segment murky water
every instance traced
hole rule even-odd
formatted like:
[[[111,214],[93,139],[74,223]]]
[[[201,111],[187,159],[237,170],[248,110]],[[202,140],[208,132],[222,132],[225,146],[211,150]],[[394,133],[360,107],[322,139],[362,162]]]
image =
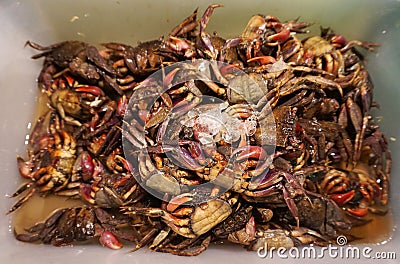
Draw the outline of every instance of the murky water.
[[[393,214],[390,210],[387,214],[383,215],[369,214],[369,218],[372,221],[362,226],[352,228],[352,230],[348,233],[358,238],[361,238],[349,243],[353,245],[362,244],[382,244],[388,241],[392,238],[394,226]]]
[[[28,228],[39,222],[43,222],[51,213],[57,209],[62,208],[78,206],[84,205],[82,201],[78,199],[69,199],[65,197],[58,196],[54,196],[42,197],[38,195],[34,195],[26,204],[13,214],[13,226],[17,233],[21,233],[25,232],[24,229]]]

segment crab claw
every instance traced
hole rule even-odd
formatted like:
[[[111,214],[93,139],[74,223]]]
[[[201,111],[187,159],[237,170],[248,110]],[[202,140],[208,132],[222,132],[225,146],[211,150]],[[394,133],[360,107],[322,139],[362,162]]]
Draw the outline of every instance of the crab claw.
[[[114,250],[119,249],[120,249],[123,247],[122,243],[118,240],[112,232],[108,231],[103,231],[101,234],[99,241],[102,245]]]
[[[123,164],[124,169],[128,170],[129,172],[133,172],[134,170],[134,168],[131,162],[130,162],[126,159],[118,155],[117,157],[116,155],[116,159]]]
[[[341,48],[345,46],[347,42],[347,40],[343,37],[345,36],[339,35],[335,35],[331,38],[330,42],[331,40],[332,45],[336,48]]]
[[[165,75],[163,82],[163,84],[165,87],[169,87],[172,86],[172,82],[174,78],[174,77],[179,70],[179,68],[175,68]]]
[[[94,198],[93,197],[92,191],[93,189],[91,185],[90,184],[82,183],[80,187],[80,196],[86,201],[92,204],[95,204],[96,202]]]
[[[75,89],[75,91],[80,92],[84,92],[89,93],[96,96],[104,96],[104,93],[99,87],[95,86],[83,86]]]
[[[225,77],[227,74],[231,74],[235,72],[236,69],[237,71],[237,66],[232,64],[228,64],[228,65],[223,66],[219,69],[222,76]]]
[[[247,159],[254,159],[263,160],[267,157],[267,153],[266,152],[262,147],[258,146],[245,146],[244,148],[243,146],[243,151],[238,155],[237,160],[238,161],[244,160]]]
[[[276,183],[275,179],[279,178],[279,171],[278,171],[275,169],[271,169],[267,171],[256,180],[250,182],[248,186],[248,188],[250,191],[254,191],[263,189],[271,186],[275,184]],[[259,192],[258,194],[263,195],[263,192]],[[269,189],[268,191],[266,190],[267,193],[269,193]]]
[[[178,52],[187,50],[191,48],[192,46],[190,42],[186,40],[176,37],[170,36],[169,39],[168,46],[173,49],[173,50]]]
[[[204,13],[200,22],[200,39],[205,48],[209,51],[212,58],[215,59],[217,55],[214,47],[211,41],[209,34],[205,32],[205,29],[213,12],[214,9],[218,7],[222,7],[222,5],[218,4],[213,4],[208,7]]]
[[[66,74],[65,79],[69,87],[73,87],[76,82],[76,80],[72,77],[68,75],[67,76]]]
[[[167,205],[166,208],[167,211],[172,212],[176,210],[179,206],[187,202],[189,202],[193,200],[193,198],[191,194],[189,193],[184,193],[182,194],[181,194],[172,198]]]
[[[128,105],[128,100],[126,96],[127,95],[123,95],[118,101],[117,109],[117,113],[121,116],[124,116],[126,112]]]
[[[212,4],[207,8],[202,17],[200,24],[200,29],[202,32],[205,28],[212,14],[214,9],[220,7],[224,6],[220,4]]]
[[[249,63],[250,62],[257,61],[262,65],[264,65],[274,63],[276,62],[276,59],[274,57],[270,56],[262,56],[258,57],[254,57],[246,61]]]
[[[351,190],[351,191],[344,193],[336,194],[332,194],[331,193],[330,198],[334,201],[339,205],[343,205],[350,201],[354,196],[355,194],[355,190]]]
[[[187,168],[193,170],[198,170],[203,168],[203,166],[198,163],[196,159],[192,157],[191,153],[186,149],[182,147],[178,147],[177,149],[177,153],[178,154],[174,155],[179,162],[182,167]]]
[[[225,44],[223,45],[222,49],[226,49],[238,46],[243,40],[243,38],[241,37],[237,37],[235,38],[234,38],[226,40]]]
[[[268,40],[277,41],[278,43],[282,43],[286,41],[289,38],[290,34],[290,30],[285,28],[286,29],[284,29],[278,33],[275,34],[268,37]]]
[[[30,177],[32,166],[33,165],[29,162],[26,162],[22,157],[18,156],[17,157],[17,163],[20,174],[25,178],[29,179],[32,177]]]
[[[94,168],[95,167],[91,156],[87,151],[83,151],[78,157],[73,167],[73,175],[77,175],[81,176],[84,181],[88,181],[88,180],[92,179]]]
[[[368,211],[368,209],[366,208],[354,208],[356,209],[346,208],[347,212],[354,216],[359,217],[363,217],[367,215]]]

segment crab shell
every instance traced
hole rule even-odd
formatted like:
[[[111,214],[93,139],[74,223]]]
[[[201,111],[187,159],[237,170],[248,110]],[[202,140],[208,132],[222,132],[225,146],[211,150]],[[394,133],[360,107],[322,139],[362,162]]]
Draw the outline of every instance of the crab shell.
[[[220,223],[226,219],[232,212],[231,206],[226,202],[222,200],[218,199],[214,199],[209,201],[204,205],[200,205],[195,207],[192,211],[190,215],[190,219],[184,219],[178,218],[170,214],[166,214],[163,216],[164,220],[171,229],[175,232],[185,237],[194,238],[199,236],[207,232]],[[189,224],[186,226],[187,222]]]

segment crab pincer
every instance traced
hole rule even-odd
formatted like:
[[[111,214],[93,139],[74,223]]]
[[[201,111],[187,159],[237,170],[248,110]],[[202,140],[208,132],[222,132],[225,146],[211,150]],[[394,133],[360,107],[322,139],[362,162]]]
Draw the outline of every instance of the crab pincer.
[[[106,230],[102,232],[99,239],[99,242],[104,246],[114,250],[119,249],[120,249],[123,247],[122,243],[118,240],[112,232]]]
[[[207,32],[205,32],[205,29],[213,12],[214,8],[222,7],[222,5],[218,4],[213,4],[208,7],[204,13],[200,22],[200,40],[201,42],[204,46],[210,53],[212,59],[216,59],[217,54],[215,49],[211,41],[211,38]]]
[[[267,157],[267,153],[264,148],[263,148],[259,146],[255,146],[249,145],[251,146],[247,146],[241,147],[237,149],[232,153],[235,154],[239,152],[241,153],[237,156],[237,161],[240,161],[248,159],[256,159],[262,161]]]

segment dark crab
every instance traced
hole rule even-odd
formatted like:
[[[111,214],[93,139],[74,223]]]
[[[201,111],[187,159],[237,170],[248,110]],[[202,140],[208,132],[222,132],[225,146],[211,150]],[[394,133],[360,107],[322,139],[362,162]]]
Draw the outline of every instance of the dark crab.
[[[34,59],[45,57],[44,66],[38,78],[39,85],[47,91],[51,91],[51,88],[54,76],[63,71],[69,71],[74,75],[84,79],[85,80],[90,83],[95,83],[101,80],[105,81],[109,85],[114,88],[117,93],[122,94],[120,89],[115,82],[115,78],[116,72],[112,66],[102,57],[96,47],[84,42],[78,41],[66,41],[47,46],[42,46],[34,42],[27,41],[26,45],[43,52],[31,57]]]
[[[78,208],[71,208],[59,209],[47,218],[45,222],[37,224],[27,229],[27,233],[15,234],[16,239],[23,242],[31,242],[40,241],[46,244],[51,244],[55,246],[64,246],[79,242],[88,240],[95,237],[99,237],[99,241],[102,245],[112,249],[120,249],[123,245],[117,238],[133,241],[137,240],[135,236],[132,232],[120,229],[131,222],[129,218],[114,214],[103,209],[91,207],[80,207]]]
[[[152,41],[144,42],[134,47],[120,43],[107,43],[101,44],[109,50],[103,51],[109,53],[108,56],[114,56],[123,60],[124,64],[129,70],[133,76],[146,76],[161,68],[161,63],[164,59],[164,57],[158,53],[164,46],[162,40],[154,40]],[[117,60],[113,65],[118,69],[119,65],[123,65],[121,61]],[[124,70],[122,67],[120,71],[121,74]]]
[[[11,197],[16,197],[25,192],[24,196],[6,213],[11,213],[20,207],[24,203],[37,191],[43,193],[56,192],[75,187],[70,180],[76,158],[76,144],[75,140],[70,133],[65,130],[60,128],[56,128],[51,125],[48,132],[42,127],[46,121],[39,119],[31,135],[31,139],[32,149],[28,149],[28,159],[25,161],[22,157],[17,156],[18,169],[22,177],[30,180],[23,184]],[[47,132],[39,132],[43,130]]]

